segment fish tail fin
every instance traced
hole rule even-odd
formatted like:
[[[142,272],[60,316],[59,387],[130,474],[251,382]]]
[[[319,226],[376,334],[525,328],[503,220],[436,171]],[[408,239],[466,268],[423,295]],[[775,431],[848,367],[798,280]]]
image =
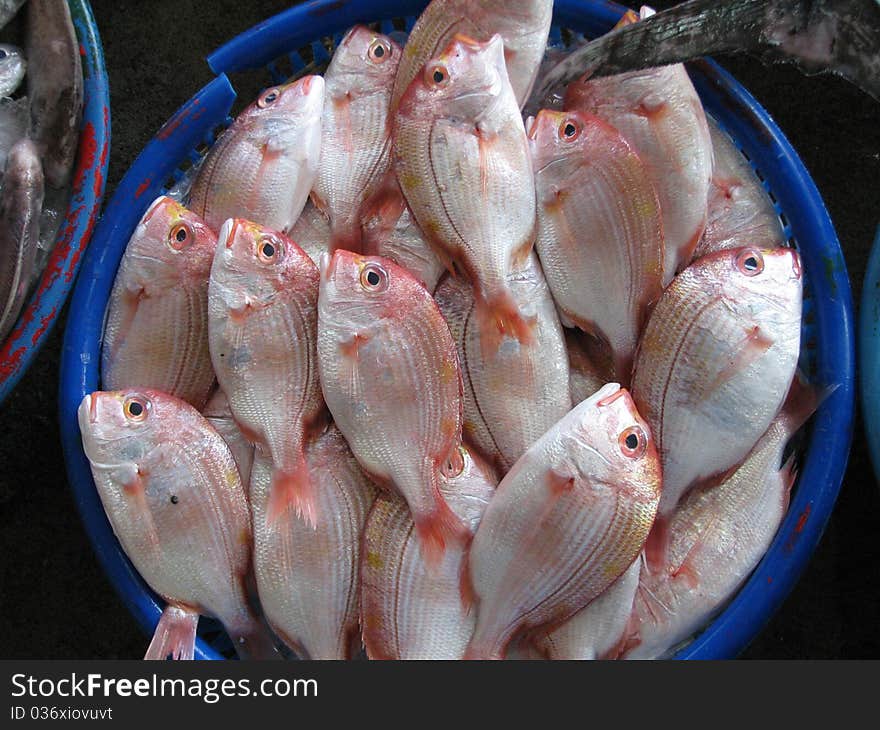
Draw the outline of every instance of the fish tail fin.
[[[498,350],[504,337],[509,336],[514,338],[523,345],[530,345],[534,343],[534,321],[523,316],[507,288],[487,298],[482,295],[477,295],[475,303],[480,335],[481,350],[485,358],[494,355]]]
[[[443,558],[447,545],[458,542],[463,543],[469,534],[465,527],[443,499],[438,490],[436,494],[435,505],[432,511],[427,514],[414,516],[415,527],[419,538],[422,556],[429,567],[437,566]]]
[[[199,614],[191,610],[168,604],[163,611],[148,648],[144,657],[145,660],[164,660],[170,657],[175,660],[192,660],[194,656],[194,650]]]
[[[837,389],[838,385],[824,386],[819,386],[809,383],[803,373],[798,370],[794,378],[781,411],[780,416],[784,421],[787,432],[792,435],[806,422],[826,399]]]
[[[314,489],[314,483],[310,476],[302,446],[301,444],[298,449],[295,468],[290,471],[276,469],[273,474],[267,507],[267,523],[270,527],[276,524],[289,508],[293,508],[298,516],[313,528],[317,526],[317,499]]]

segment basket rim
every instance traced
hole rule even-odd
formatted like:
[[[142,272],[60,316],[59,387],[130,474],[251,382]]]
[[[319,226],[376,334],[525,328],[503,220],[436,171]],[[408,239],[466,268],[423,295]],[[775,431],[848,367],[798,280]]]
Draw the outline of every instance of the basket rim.
[[[734,78],[708,58],[691,67],[699,72],[694,79],[702,98],[721,100],[738,120],[739,134],[760,133],[749,156],[773,160],[772,175],[786,181],[774,190],[784,210],[798,209],[796,239],[807,243],[805,269],[824,273],[809,277],[817,301],[816,326],[822,332],[818,378],[838,386],[817,412],[798,485],[809,484],[810,490],[798,487],[782,525],[767,553],[731,601],[676,658],[702,659],[734,657],[757,635],[795,585],[824,531],[842,482],[851,444],[854,407],[854,339],[851,289],[842,250],[822,199],[802,162],[771,117]],[[80,444],[76,410],[83,396],[97,387],[101,324],[107,296],[101,300],[94,282],[96,276],[107,278],[108,258],[104,246],[88,250],[83,273],[74,293],[61,363],[60,422],[69,478],[85,527],[110,580],[145,631],[152,632],[162,611],[159,602],[128,561],[111,532]],[[180,108],[136,160],[115,193],[94,237],[104,243],[125,225],[123,208],[133,190],[144,195],[143,208],[153,199],[167,176],[147,167],[145,157],[162,152],[164,164],[169,154],[161,143],[177,143],[178,159],[195,145],[182,145],[179,131],[193,139],[223,118],[230,108],[235,94],[224,73],[220,75]],[[300,36],[312,38],[324,34],[304,23],[321,11],[325,20],[333,16],[334,1],[322,0],[288,9],[241,34],[208,57],[214,72],[244,68],[234,54],[224,53],[227,48],[244,48],[240,40],[271,32],[274,23],[298,27]],[[589,24],[611,27],[626,8],[604,0],[557,0],[554,7],[554,26],[579,27]],[[366,7],[389,7],[396,8],[395,16],[408,15],[426,2],[386,2],[351,2],[339,23],[357,21]],[[200,636],[196,644],[196,658],[208,659],[224,658]],[[204,116],[200,130],[187,128],[197,107]],[[129,234],[139,217],[127,212]],[[288,49],[304,44],[288,39]]]
[[[73,284],[98,216],[105,191],[110,145],[110,113],[109,84],[98,28],[88,0],[68,0],[79,44],[83,70],[83,111],[71,193],[64,220],[58,231],[52,251],[38,283],[5,341],[0,344],[0,406],[31,365],[55,324]]]

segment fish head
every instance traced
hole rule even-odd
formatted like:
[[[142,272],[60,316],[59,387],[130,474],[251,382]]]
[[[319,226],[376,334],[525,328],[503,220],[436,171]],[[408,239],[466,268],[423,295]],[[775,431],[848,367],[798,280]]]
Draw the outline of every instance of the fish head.
[[[545,176],[552,175],[554,179],[566,177],[588,161],[590,153],[591,132],[594,127],[605,124],[591,115],[576,110],[560,111],[546,109],[540,111],[536,117],[527,128],[527,136],[535,174]]]
[[[16,90],[21,83],[25,75],[26,69],[26,62],[20,49],[15,46],[8,44],[0,44],[0,80],[5,89],[5,93],[8,97]]]
[[[366,256],[343,250],[336,250],[332,256],[326,254],[322,255],[319,303],[320,318],[328,325],[340,329],[340,334],[363,334],[372,329],[379,323],[396,319],[404,320],[412,309],[409,303],[414,299],[424,299],[425,290],[412,275],[389,259],[379,256]]]
[[[650,426],[640,414],[629,392],[615,383],[608,383],[573,410],[576,420],[570,433],[571,448],[566,449],[577,471],[588,479],[626,490],[649,499],[659,498],[662,479],[660,458]]]
[[[315,286],[318,278],[317,268],[306,253],[292,240],[283,234],[244,219],[228,219],[221,227],[211,272],[212,286],[220,292],[231,311],[240,315],[266,308],[280,295]]]
[[[97,391],[85,396],[78,409],[78,421],[85,453],[92,464],[110,468],[142,460],[145,455],[163,440],[174,440],[173,425],[169,425],[167,415],[174,410],[173,398],[165,394],[147,389],[127,389],[118,391]]]
[[[322,76],[308,75],[290,83],[266,88],[256,100],[240,114],[235,123],[235,128],[244,130],[256,146],[265,146],[265,152],[298,154],[304,157],[304,151],[319,143],[320,137],[325,85]]]
[[[800,317],[803,285],[803,271],[799,254],[792,248],[764,249],[744,247],[711,254],[698,261],[696,265],[703,268],[713,280],[720,281],[726,299],[731,302],[749,319],[758,323]]]
[[[360,24],[352,28],[345,36],[336,50],[327,73],[337,78],[343,74],[346,80],[344,86],[351,92],[356,93],[360,91],[367,92],[378,87],[391,89],[402,54],[402,49],[395,41],[386,35],[372,30]]]
[[[153,285],[179,286],[200,285],[207,281],[216,245],[216,237],[201,217],[168,196],[160,196],[150,206],[139,223],[128,245],[128,252],[144,281]]]
[[[498,99],[506,90],[512,93],[505,63],[503,39],[497,33],[487,42],[481,43],[461,34],[457,34],[446,49],[438,56],[426,63],[421,72],[413,81],[400,103],[401,110],[417,116],[428,116],[463,120],[474,120],[484,117]]]

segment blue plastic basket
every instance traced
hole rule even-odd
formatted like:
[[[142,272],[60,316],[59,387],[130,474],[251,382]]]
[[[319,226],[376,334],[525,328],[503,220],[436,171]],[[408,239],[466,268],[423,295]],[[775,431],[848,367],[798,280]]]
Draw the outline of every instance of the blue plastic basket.
[[[683,658],[726,658],[735,656],[761,629],[795,584],[820,538],[832,510],[844,474],[852,435],[854,359],[851,294],[842,251],[822,200],[801,161],[768,115],[735,80],[711,61],[695,63],[691,72],[706,109],[727,131],[754,166],[774,200],[786,233],[802,254],[805,272],[804,364],[816,382],[839,385],[814,418],[791,508],[768,553],[738,595],[710,626],[676,656]],[[316,1],[288,10],[252,28],[212,54],[207,61],[218,76],[178,111],[137,158],[111,200],[96,233],[72,300],[61,365],[60,420],[69,477],[85,526],[108,575],[144,630],[153,632],[163,607],[129,563],[112,532],[101,505],[81,444],[75,411],[84,395],[98,388],[101,334],[105,307],[126,242],[150,201],[181,177],[182,173],[214,141],[216,131],[226,125],[235,94],[224,73],[265,67],[273,84],[282,80],[288,72],[329,61],[330,53],[349,26],[377,21],[384,32],[408,30],[426,1]],[[617,4],[582,0],[556,0],[551,42],[557,45],[578,35],[594,36],[610,30],[625,9]],[[229,642],[215,624],[202,620],[196,648],[197,658],[218,659],[229,654]]]
[[[27,370],[52,328],[72,286],[83,253],[90,240],[103,200],[110,146],[110,119],[109,90],[101,43],[89,3],[85,0],[68,0],[80,47],[84,82],[83,115],[71,194],[64,221],[59,229],[54,248],[37,286],[5,342],[0,343],[0,405]]]

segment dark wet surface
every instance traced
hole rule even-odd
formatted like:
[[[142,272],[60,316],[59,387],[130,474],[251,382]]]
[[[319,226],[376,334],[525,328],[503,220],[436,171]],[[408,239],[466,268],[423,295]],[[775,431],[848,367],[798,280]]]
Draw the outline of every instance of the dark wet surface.
[[[70,658],[139,658],[148,644],[100,568],[80,522],[66,480],[57,424],[57,381],[63,318],[26,376],[0,410],[0,650],[1,657]],[[184,3],[174,0],[135,3],[93,0],[110,74],[113,129],[108,191],[112,190],[140,149],[183,102],[212,77],[203,57],[227,39],[290,4],[279,0],[218,0]],[[804,160],[826,202],[844,248],[857,300],[868,253],[878,221],[880,166],[880,106],[842,80],[826,77],[806,78],[790,67],[767,68],[750,59],[727,59],[724,64],[770,112]],[[753,658],[880,657],[880,580],[876,567],[876,537],[880,520],[880,490],[874,481],[859,421],[847,476],[835,513],[811,563],[784,606],[742,656]]]

